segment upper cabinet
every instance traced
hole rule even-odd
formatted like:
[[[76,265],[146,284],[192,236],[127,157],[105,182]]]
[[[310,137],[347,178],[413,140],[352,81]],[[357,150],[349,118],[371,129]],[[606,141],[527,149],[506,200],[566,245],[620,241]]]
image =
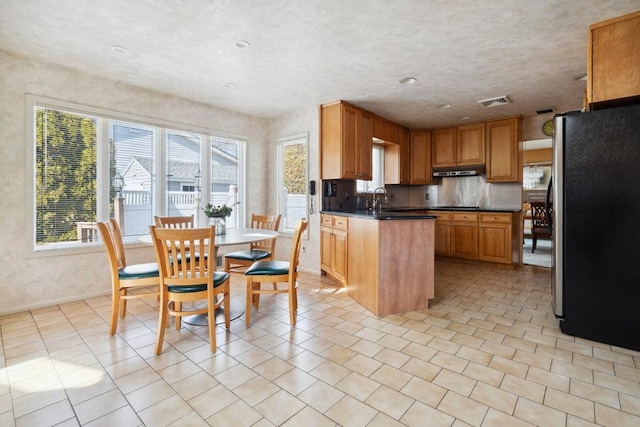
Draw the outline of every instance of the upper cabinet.
[[[357,179],[370,180],[372,176],[372,135],[373,115],[352,105],[342,102],[334,103],[320,106],[321,154],[321,179]]]
[[[432,132],[432,167],[452,167],[457,165],[456,146],[456,141],[457,133],[456,128],[451,128],[447,129],[440,129]]]
[[[404,165],[404,169],[408,169],[408,184],[419,185],[430,184],[432,172],[431,165],[431,131],[410,131],[410,140],[408,153],[409,161]]]
[[[433,167],[453,167],[473,165],[485,165],[485,130],[484,123],[478,123],[454,128],[440,129],[432,132],[432,151]]]
[[[587,100],[589,104],[596,104],[601,102],[617,100],[624,98],[640,96],[640,11],[617,18],[591,25],[590,28],[588,50],[588,67]]]
[[[396,124],[390,121],[377,116],[373,116],[373,122],[372,133],[373,137],[390,143],[399,144],[399,126]]]
[[[457,127],[457,151],[458,165],[481,165],[485,164],[485,127],[484,123],[462,126]]]
[[[522,182],[522,163],[520,153],[520,118],[516,117],[515,118],[493,121],[485,123],[486,131],[486,174],[487,182],[501,183],[512,182]]]

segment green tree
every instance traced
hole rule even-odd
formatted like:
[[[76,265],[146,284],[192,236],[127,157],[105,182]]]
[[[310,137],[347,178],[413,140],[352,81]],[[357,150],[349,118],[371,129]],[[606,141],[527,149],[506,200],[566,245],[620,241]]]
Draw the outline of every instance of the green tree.
[[[285,146],[284,151],[284,186],[286,187],[289,194],[306,194],[307,190],[306,165],[306,148],[304,144],[294,144]]]
[[[38,109],[36,113],[36,239],[37,243],[72,241],[76,240],[76,222],[92,222],[96,220],[96,201],[97,191],[96,174],[97,152],[96,148],[97,136],[95,119],[59,111]]]

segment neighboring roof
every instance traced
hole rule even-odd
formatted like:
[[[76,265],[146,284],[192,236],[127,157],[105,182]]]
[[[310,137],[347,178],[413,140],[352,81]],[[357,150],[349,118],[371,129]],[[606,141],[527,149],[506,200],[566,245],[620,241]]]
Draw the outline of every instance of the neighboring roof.
[[[215,155],[212,175],[212,181],[218,183],[227,183],[232,184],[237,182],[237,164],[221,156]],[[176,181],[189,182],[193,180],[200,170],[199,164],[191,162],[177,161],[170,161],[168,167],[167,173],[170,181]],[[135,156],[131,161],[125,170],[123,174],[124,176],[136,161],[150,176],[152,172],[152,163],[151,158]]]

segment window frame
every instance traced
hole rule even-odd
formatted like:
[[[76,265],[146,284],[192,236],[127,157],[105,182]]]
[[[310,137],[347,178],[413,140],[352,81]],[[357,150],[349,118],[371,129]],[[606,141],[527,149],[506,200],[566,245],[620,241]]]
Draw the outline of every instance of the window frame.
[[[166,135],[167,131],[180,131],[202,135],[203,141],[200,156],[200,165],[202,170],[208,170],[210,166],[209,146],[214,138],[230,139],[238,143],[238,167],[237,184],[240,191],[240,202],[238,216],[238,226],[243,227],[244,215],[242,206],[246,205],[245,201],[246,147],[248,138],[241,135],[218,131],[206,128],[126,113],[39,96],[26,94],[26,182],[25,189],[26,227],[25,234],[28,258],[36,258],[103,251],[103,242],[61,242],[41,247],[36,244],[36,146],[35,142],[36,126],[36,108],[43,108],[90,116],[97,120],[96,131],[96,150],[97,154],[96,175],[96,221],[105,221],[109,219],[109,194],[110,188],[109,157],[109,125],[111,121],[129,122],[145,127],[156,128],[158,138],[153,161],[156,166],[156,172],[159,177],[153,184],[153,191],[156,199],[153,208],[156,215],[164,215],[166,195],[166,179],[162,174],[164,170]],[[209,195],[205,192],[210,186],[204,179],[207,174],[203,174],[203,182],[199,208],[208,203]],[[206,217],[198,208],[197,221],[203,226],[206,222]],[[125,245],[142,244],[134,240],[125,241]]]
[[[305,192],[305,217],[309,219],[309,211],[310,197],[308,188],[309,172],[309,135],[307,131],[302,133],[276,139],[276,171],[277,169],[276,187],[277,213],[282,215],[284,221],[281,221],[279,232],[286,235],[293,235],[296,228],[286,228],[286,224],[284,208],[284,199],[282,190],[284,186],[284,153],[285,147],[293,145],[303,145],[305,152],[305,173],[306,177]]]

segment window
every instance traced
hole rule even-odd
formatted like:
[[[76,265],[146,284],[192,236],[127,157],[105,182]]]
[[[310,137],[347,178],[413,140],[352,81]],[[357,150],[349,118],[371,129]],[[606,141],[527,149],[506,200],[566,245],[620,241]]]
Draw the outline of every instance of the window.
[[[279,212],[282,216],[280,231],[287,233],[293,233],[297,222],[301,218],[307,218],[307,143],[308,138],[306,134],[302,136],[297,136],[281,140],[278,144],[277,148],[278,158],[278,200]]]
[[[27,235],[34,252],[70,249],[74,250],[99,245],[96,222],[114,218],[119,221],[125,241],[136,241],[142,235],[147,234],[154,215],[195,215],[198,223],[204,225],[206,220],[201,208],[208,202],[238,206],[242,188],[244,141],[210,135],[206,129],[180,130],[174,123],[169,126],[148,123],[134,116],[120,117],[114,112],[28,96],[27,112],[33,125],[28,137],[31,146],[29,168],[33,179],[30,202],[33,228]],[[226,226],[235,228],[239,223],[239,209],[235,209]]]
[[[358,193],[372,193],[376,188],[384,186],[384,147],[382,144],[374,143],[372,151],[372,180],[368,181],[362,180],[356,180],[356,188]]]

